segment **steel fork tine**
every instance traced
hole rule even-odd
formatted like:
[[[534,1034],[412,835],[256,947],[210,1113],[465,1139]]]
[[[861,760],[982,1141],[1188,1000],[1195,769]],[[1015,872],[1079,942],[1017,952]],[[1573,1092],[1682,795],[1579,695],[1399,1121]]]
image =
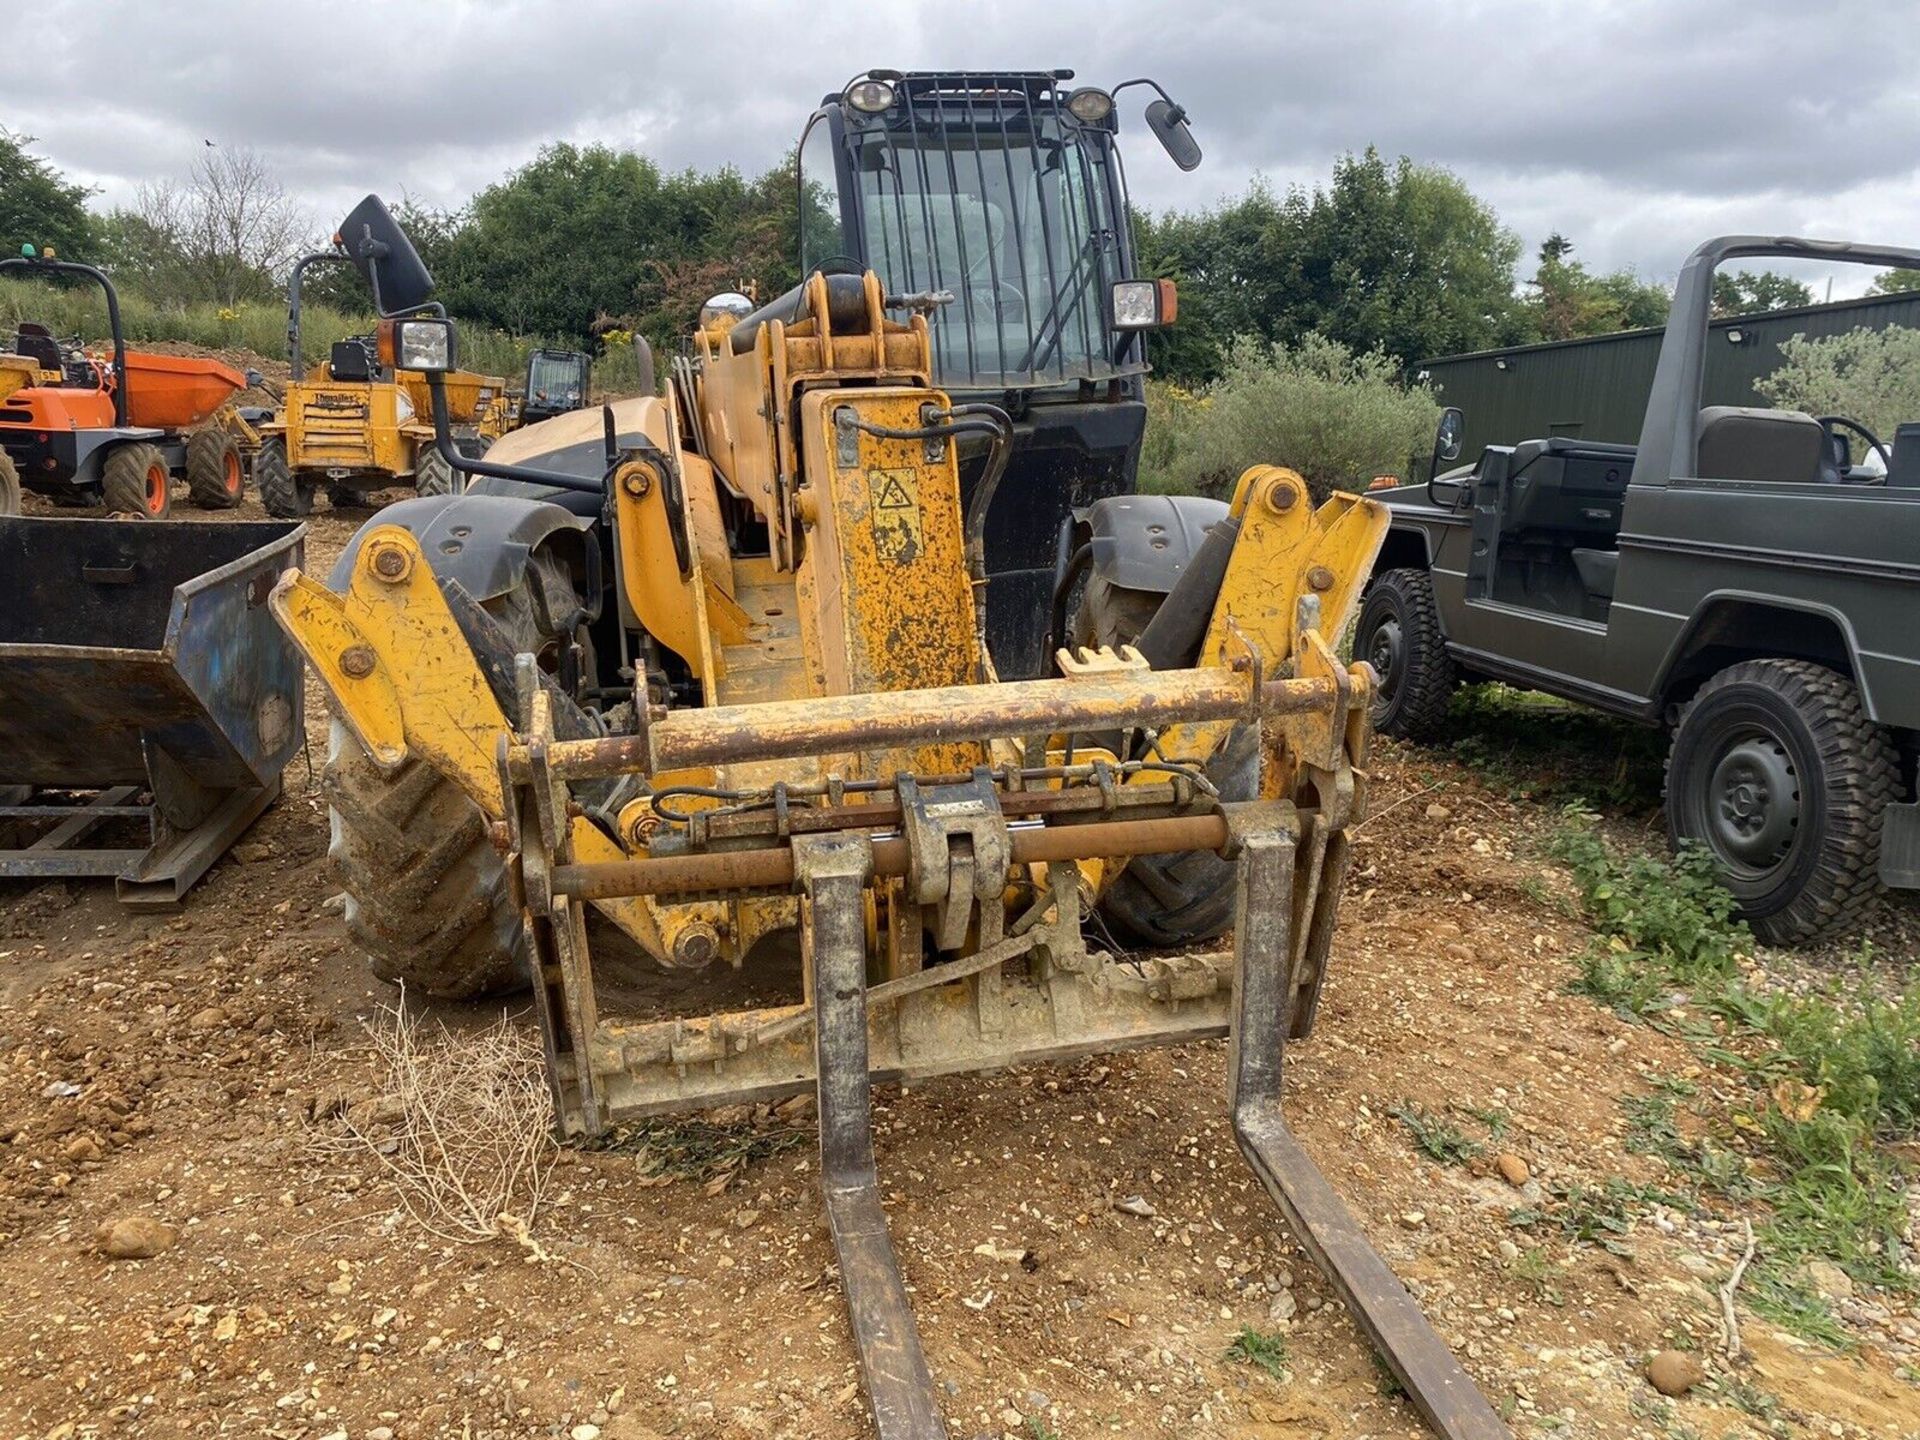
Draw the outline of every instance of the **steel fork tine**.
[[[1239,858],[1235,1007],[1231,1037],[1229,1082],[1235,1132],[1242,1154],[1284,1214],[1295,1238],[1324,1273],[1417,1410],[1444,1440],[1510,1440],[1509,1432],[1352,1217],[1338,1195],[1285,1122],[1280,1105],[1288,998],[1296,838],[1282,828],[1264,826],[1243,833]]]
[[[861,894],[871,872],[871,849],[864,836],[795,840],[796,863],[809,901],[807,948],[813,1001],[822,1188],[859,1361],[880,1440],[946,1440],[947,1435],[879,1197],[871,1134],[865,965],[865,922]]]

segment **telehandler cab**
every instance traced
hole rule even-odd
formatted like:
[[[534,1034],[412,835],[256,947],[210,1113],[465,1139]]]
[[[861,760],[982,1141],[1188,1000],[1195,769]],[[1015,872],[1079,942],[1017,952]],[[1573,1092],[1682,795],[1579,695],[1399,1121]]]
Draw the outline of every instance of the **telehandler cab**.
[[[479,461],[454,448],[442,378],[459,363],[454,325],[420,313],[431,279],[379,201],[369,196],[340,231],[382,300],[382,359],[427,377],[442,457],[476,477],[463,495],[402,501],[362,528],[326,583],[289,571],[270,602],[331,695],[336,722],[326,781],[349,924],[382,974],[449,996],[531,981],[558,1124],[589,1138],[635,1116],[815,1093],[826,1206],[874,1420],[882,1439],[947,1435],[881,1207],[869,1127],[869,1084],[1230,1035],[1230,1096],[1240,1148],[1423,1415],[1446,1437],[1504,1437],[1505,1430],[1287,1128],[1279,1104],[1284,1043],[1312,1029],[1355,819],[1364,812],[1370,672],[1332,654],[1385,527],[1382,507],[1350,495],[1314,507],[1298,474],[1261,465],[1247,471],[1132,644],[1058,651],[1045,678],[1004,679],[989,617],[988,519],[1018,437],[1002,406],[957,399],[934,383],[938,302],[891,292],[874,270],[813,270],[795,290],[750,313],[709,305],[668,390],[515,431]],[[622,1014],[595,977],[613,952],[590,907],[658,967],[750,966],[784,1003],[673,1018]],[[1146,955],[1088,943],[1094,909],[1196,943],[1232,931],[1232,949]],[[978,482],[962,488],[961,442],[985,446]],[[1107,539],[1154,523],[1109,506]]]

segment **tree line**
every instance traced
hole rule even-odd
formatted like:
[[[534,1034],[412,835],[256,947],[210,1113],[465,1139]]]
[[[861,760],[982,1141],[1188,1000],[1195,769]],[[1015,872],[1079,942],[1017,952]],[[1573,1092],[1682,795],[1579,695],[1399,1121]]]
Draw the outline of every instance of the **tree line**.
[[[1524,261],[1521,241],[1486,202],[1449,171],[1368,150],[1338,158],[1326,183],[1279,192],[1263,182],[1206,210],[1136,212],[1133,223],[1140,268],[1180,283],[1181,323],[1153,340],[1157,372],[1185,386],[1202,386],[1227,372],[1238,343],[1296,347],[1314,338],[1395,361],[1663,323],[1669,290],[1626,269],[1596,274],[1575,256],[1573,241],[1555,233]],[[797,200],[792,156],[753,179],[734,169],[668,172],[634,151],[556,143],[451,212],[403,201],[398,209],[453,315],[513,333],[589,345],[610,330],[644,333],[657,347],[677,344],[709,294],[734,288],[769,297],[797,282]],[[143,185],[131,203],[95,213],[91,193],[34,151],[32,137],[0,131],[0,245],[55,244],[67,257],[91,259],[158,305],[277,303],[293,259],[326,243],[305,211],[254,151],[209,146],[183,177]],[[1812,303],[1807,286],[1775,273],[1719,275],[1715,303],[1725,314]],[[314,274],[310,294],[351,311],[366,306],[356,277],[344,272]],[[1880,284],[1900,289],[1915,272],[1891,272]]]

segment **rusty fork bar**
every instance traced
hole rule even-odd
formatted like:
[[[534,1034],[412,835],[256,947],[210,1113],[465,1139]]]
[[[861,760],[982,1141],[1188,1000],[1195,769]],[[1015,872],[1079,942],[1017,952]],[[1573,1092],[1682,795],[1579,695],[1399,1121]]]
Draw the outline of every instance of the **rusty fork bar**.
[[[863,836],[801,837],[794,842],[808,903],[806,945],[815,1015],[815,1054],[822,1188],[858,1358],[880,1440],[948,1440],[880,1201],[871,1132],[863,892],[872,870],[871,852]]]
[[[1285,1122],[1281,1105],[1294,882],[1295,837],[1276,828],[1252,829],[1241,838],[1235,935],[1236,979],[1229,1065],[1230,1102],[1238,1148],[1287,1219],[1294,1236],[1339,1293],[1349,1312],[1435,1433],[1447,1440],[1510,1440],[1510,1433],[1353,1219],[1348,1209]],[[1322,884],[1338,884],[1339,876],[1328,876]]]

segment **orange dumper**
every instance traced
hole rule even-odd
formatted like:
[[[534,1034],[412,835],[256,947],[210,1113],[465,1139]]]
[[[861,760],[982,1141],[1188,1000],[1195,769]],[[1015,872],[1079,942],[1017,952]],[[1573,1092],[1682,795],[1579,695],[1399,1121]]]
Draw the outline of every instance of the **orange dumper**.
[[[245,468],[235,430],[246,430],[231,402],[249,378],[218,361],[127,351],[120,324],[117,297],[109,280],[96,268],[25,253],[0,261],[0,270],[85,276],[106,292],[113,349],[99,358],[62,344],[42,324],[22,323],[0,357],[0,515],[18,512],[22,487],[77,505],[103,505],[109,510],[143,518],[164,518],[169,512],[174,478],[185,478],[192,501],[203,508],[229,508],[244,494]]]

